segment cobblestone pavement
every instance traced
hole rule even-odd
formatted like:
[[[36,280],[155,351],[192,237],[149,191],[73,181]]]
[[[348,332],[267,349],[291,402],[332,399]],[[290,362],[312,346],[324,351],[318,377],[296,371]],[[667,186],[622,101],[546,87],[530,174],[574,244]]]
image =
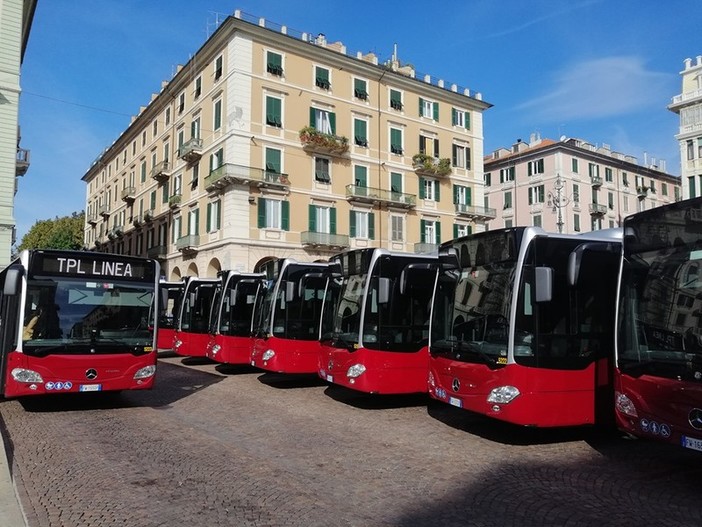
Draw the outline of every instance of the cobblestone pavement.
[[[152,391],[0,401],[10,464],[29,526],[326,526],[583,526],[702,525],[702,455],[676,447],[597,434],[591,430],[543,431],[515,428],[419,397],[371,397],[328,386],[311,377],[287,377],[173,357],[160,360],[156,387]]]

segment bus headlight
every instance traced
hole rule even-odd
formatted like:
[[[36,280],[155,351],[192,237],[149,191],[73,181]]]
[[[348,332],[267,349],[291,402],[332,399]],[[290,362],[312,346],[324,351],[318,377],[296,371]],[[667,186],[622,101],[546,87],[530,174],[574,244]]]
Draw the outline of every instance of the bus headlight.
[[[504,404],[508,404],[513,400],[520,395],[520,391],[516,387],[507,385],[508,386],[501,386],[496,388],[491,391],[486,401],[492,403]]]
[[[615,407],[617,411],[624,414],[637,419],[638,416],[636,408],[632,400],[626,395],[620,392],[616,392],[615,397]]]
[[[263,354],[262,356],[262,360],[267,361],[271,359],[275,356],[275,351],[271,349],[267,349]]]
[[[156,365],[150,365],[139,369],[134,375],[135,380],[148,378],[153,376],[156,371]]]
[[[347,377],[351,379],[354,379],[358,377],[363,374],[366,370],[365,366],[361,364],[353,364],[347,371]]]
[[[215,355],[221,350],[221,346],[218,344],[216,344],[211,347],[211,352],[214,356]]]
[[[39,373],[35,371],[27,369],[21,368],[15,368],[11,371],[11,375],[14,380],[18,382],[29,383],[43,383],[43,379]]]

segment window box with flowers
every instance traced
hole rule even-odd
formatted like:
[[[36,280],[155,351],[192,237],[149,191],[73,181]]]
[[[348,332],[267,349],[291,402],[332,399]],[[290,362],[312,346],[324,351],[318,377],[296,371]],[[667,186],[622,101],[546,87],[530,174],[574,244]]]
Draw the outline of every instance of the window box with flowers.
[[[312,127],[306,127],[299,131],[299,137],[305,149],[312,152],[325,153],[329,154],[342,155],[348,152],[349,146],[347,137],[323,133]]]
[[[412,161],[414,170],[419,174],[438,176],[445,176],[451,173],[451,160],[448,158],[436,158],[428,154],[418,153],[413,156]]]

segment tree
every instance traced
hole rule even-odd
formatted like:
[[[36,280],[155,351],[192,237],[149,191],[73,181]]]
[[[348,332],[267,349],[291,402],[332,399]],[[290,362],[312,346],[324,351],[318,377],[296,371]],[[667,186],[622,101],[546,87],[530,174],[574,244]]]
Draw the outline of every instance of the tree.
[[[84,219],[84,213],[82,212],[73,212],[70,216],[58,217],[52,220],[38,220],[22,239],[20,244],[16,247],[17,252],[26,249],[81,249],[83,245]]]

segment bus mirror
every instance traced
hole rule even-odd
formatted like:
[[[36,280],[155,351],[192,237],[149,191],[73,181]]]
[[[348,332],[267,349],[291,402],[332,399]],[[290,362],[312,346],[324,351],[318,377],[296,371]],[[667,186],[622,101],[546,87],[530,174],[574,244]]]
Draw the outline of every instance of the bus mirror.
[[[619,246],[614,243],[588,242],[580,245],[570,253],[568,260],[567,275],[568,283],[570,287],[576,287],[578,284],[581,265],[585,253],[594,251],[612,254],[617,252]]]
[[[169,298],[169,293],[167,289],[161,287],[160,292],[160,297],[159,299],[160,305],[159,307],[160,311],[164,311],[167,307]]]
[[[550,302],[552,299],[553,275],[553,268],[547,267],[535,267],[535,302]]]
[[[18,294],[20,289],[20,285],[22,276],[22,272],[21,268],[15,268],[9,268],[6,274],[5,281],[3,289],[3,294],[9,296],[13,296]]]
[[[194,292],[190,292],[189,295],[189,302],[191,306],[194,306],[196,302],[196,293]]]
[[[285,302],[289,302],[293,300],[295,296],[295,283],[291,281],[287,281],[286,283],[285,296]]]
[[[458,269],[460,267],[459,262],[458,253],[456,249],[452,247],[440,250],[438,255],[440,268],[445,271],[448,270]]]
[[[380,277],[378,284],[378,304],[385,304],[389,302],[390,294],[390,279],[386,277]]]
[[[236,304],[237,297],[236,290],[232,290],[229,296],[229,305],[233,308]]]
[[[308,281],[315,279],[319,279],[320,280],[326,277],[325,273],[310,272],[303,275],[302,279],[299,281],[298,288],[298,296],[302,298],[304,296],[304,292],[307,285]]]

